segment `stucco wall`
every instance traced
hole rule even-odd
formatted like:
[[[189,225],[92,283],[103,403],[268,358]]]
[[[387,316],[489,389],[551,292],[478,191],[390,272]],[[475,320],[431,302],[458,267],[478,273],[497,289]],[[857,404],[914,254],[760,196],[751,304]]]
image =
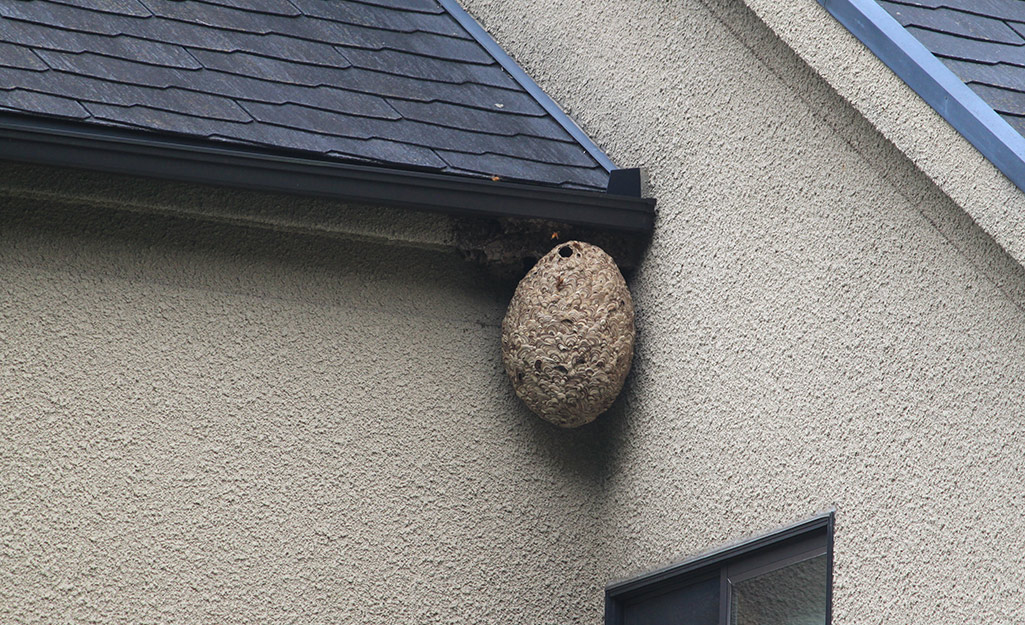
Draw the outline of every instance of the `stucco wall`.
[[[602,440],[593,433],[568,435],[534,419],[515,399],[500,367],[499,324],[510,294],[452,253],[323,236],[299,235],[97,207],[91,188],[131,190],[125,179],[84,176],[70,186],[71,173],[13,167],[0,205],[0,623],[569,623],[592,611],[597,560],[592,555]],[[37,175],[50,180],[48,202],[12,182]],[[180,197],[200,196],[257,200],[255,195],[179,188]],[[91,203],[56,202],[78,194]]]
[[[648,166],[660,213],[650,251],[632,285],[639,317],[638,358],[624,403],[598,426],[613,443],[603,500],[602,582],[629,575],[832,508],[836,508],[835,623],[1021,623],[1025,524],[1019,510],[1025,496],[1025,322],[1022,268],[740,2],[586,2],[575,0],[471,0],[468,8],[622,166]],[[601,622],[596,599],[589,622]]]
[[[532,418],[514,399],[500,369],[497,324],[510,294],[444,250],[448,235],[429,219],[288,200],[288,211],[250,195],[161,185],[157,192],[94,176],[48,194],[32,189],[64,180],[43,172],[3,176],[12,196],[0,205],[0,613],[13,622],[306,622],[601,623],[603,584],[823,511],[837,510],[835,623],[1022,622],[1024,456],[1025,272],[955,204],[741,3],[722,1],[472,0],[467,7],[620,164],[648,166],[661,215],[645,264],[632,280],[640,332],[635,367],[623,399],[593,427],[562,433]],[[183,219],[187,212],[226,222],[259,217],[269,232]],[[286,234],[282,228],[338,235]]]
[[[833,88],[849,102],[959,206],[966,212],[1014,258],[1025,265],[1025,194],[1019,189],[962,136],[941,118],[937,112],[920,98],[846,29],[826,13],[816,0],[743,0],[747,5]]]

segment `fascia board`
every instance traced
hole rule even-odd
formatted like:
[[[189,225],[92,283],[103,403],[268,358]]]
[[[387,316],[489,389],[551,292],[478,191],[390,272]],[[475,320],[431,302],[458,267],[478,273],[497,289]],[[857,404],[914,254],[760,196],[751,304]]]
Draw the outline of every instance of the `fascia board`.
[[[374,204],[470,216],[543,219],[616,231],[649,233],[654,227],[654,200],[611,194],[486,180],[451,175],[359,165],[194,142],[14,115],[0,115],[0,159],[102,171],[182,181],[331,198],[353,203]]]

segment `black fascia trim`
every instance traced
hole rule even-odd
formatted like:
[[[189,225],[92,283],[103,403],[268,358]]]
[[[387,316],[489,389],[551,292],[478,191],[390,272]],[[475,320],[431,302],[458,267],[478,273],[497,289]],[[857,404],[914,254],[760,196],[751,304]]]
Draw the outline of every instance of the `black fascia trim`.
[[[985,102],[887,12],[873,0],[817,0],[821,5],[864,44],[1016,185],[1025,192],[1025,139]]]
[[[745,556],[762,549],[770,549],[792,539],[801,537],[822,530],[827,550],[827,563],[832,566],[832,549],[834,521],[834,513],[830,512],[741,543],[728,546],[664,568],[626,580],[610,584],[605,588],[606,605],[617,603],[637,592],[644,592],[656,585],[669,582],[681,577],[692,578],[719,568],[728,561]],[[827,581],[827,596],[831,597],[832,579],[831,573]]]
[[[442,6],[535,100],[608,172],[618,169],[609,158],[549,96],[526,73],[479,24],[476,20],[463,9],[456,0],[438,0]]]
[[[220,146],[40,118],[0,115],[0,160],[29,162],[199,183],[331,198],[356,203],[386,205],[468,216],[534,218],[620,231],[648,233],[653,230],[655,201],[596,192],[493,181],[467,177],[363,165],[262,152],[231,146]]]

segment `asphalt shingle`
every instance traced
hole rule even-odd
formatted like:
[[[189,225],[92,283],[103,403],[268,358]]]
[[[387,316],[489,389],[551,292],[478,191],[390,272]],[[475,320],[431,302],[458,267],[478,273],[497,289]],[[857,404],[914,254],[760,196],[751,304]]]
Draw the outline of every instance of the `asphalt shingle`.
[[[25,0],[0,3],[0,109],[245,146],[302,152],[316,156],[449,173],[597,190],[604,189],[609,173],[435,0],[93,0]]]
[[[1024,129],[1025,101],[1025,2],[1018,0],[876,0],[879,4],[1012,126],[1020,132]]]
[[[1016,65],[1025,66],[1025,45],[1011,45],[968,39],[945,33],[910,26],[906,29],[928,48],[934,54],[941,57],[972,62],[991,63],[1007,63]]]
[[[81,104],[72,99],[19,89],[0,91],[0,107],[21,112],[41,112],[63,118],[75,118],[82,119],[88,117],[88,113]]]
[[[905,27],[911,25],[972,39],[1017,45],[1025,42],[1017,33],[1001,20],[973,13],[950,9],[944,7],[930,8],[879,0],[879,3]]]

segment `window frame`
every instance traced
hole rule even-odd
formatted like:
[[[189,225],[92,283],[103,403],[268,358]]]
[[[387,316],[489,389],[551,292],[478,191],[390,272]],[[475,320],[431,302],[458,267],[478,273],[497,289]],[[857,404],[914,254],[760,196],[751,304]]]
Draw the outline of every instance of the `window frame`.
[[[623,609],[626,604],[642,600],[647,596],[657,596],[675,589],[715,577],[720,579],[718,625],[728,625],[731,581],[737,582],[778,569],[791,564],[824,554],[827,558],[826,625],[832,623],[833,557],[834,513],[830,512],[761,536],[716,550],[679,563],[623,581],[612,583],[605,588],[605,625],[623,625]]]

